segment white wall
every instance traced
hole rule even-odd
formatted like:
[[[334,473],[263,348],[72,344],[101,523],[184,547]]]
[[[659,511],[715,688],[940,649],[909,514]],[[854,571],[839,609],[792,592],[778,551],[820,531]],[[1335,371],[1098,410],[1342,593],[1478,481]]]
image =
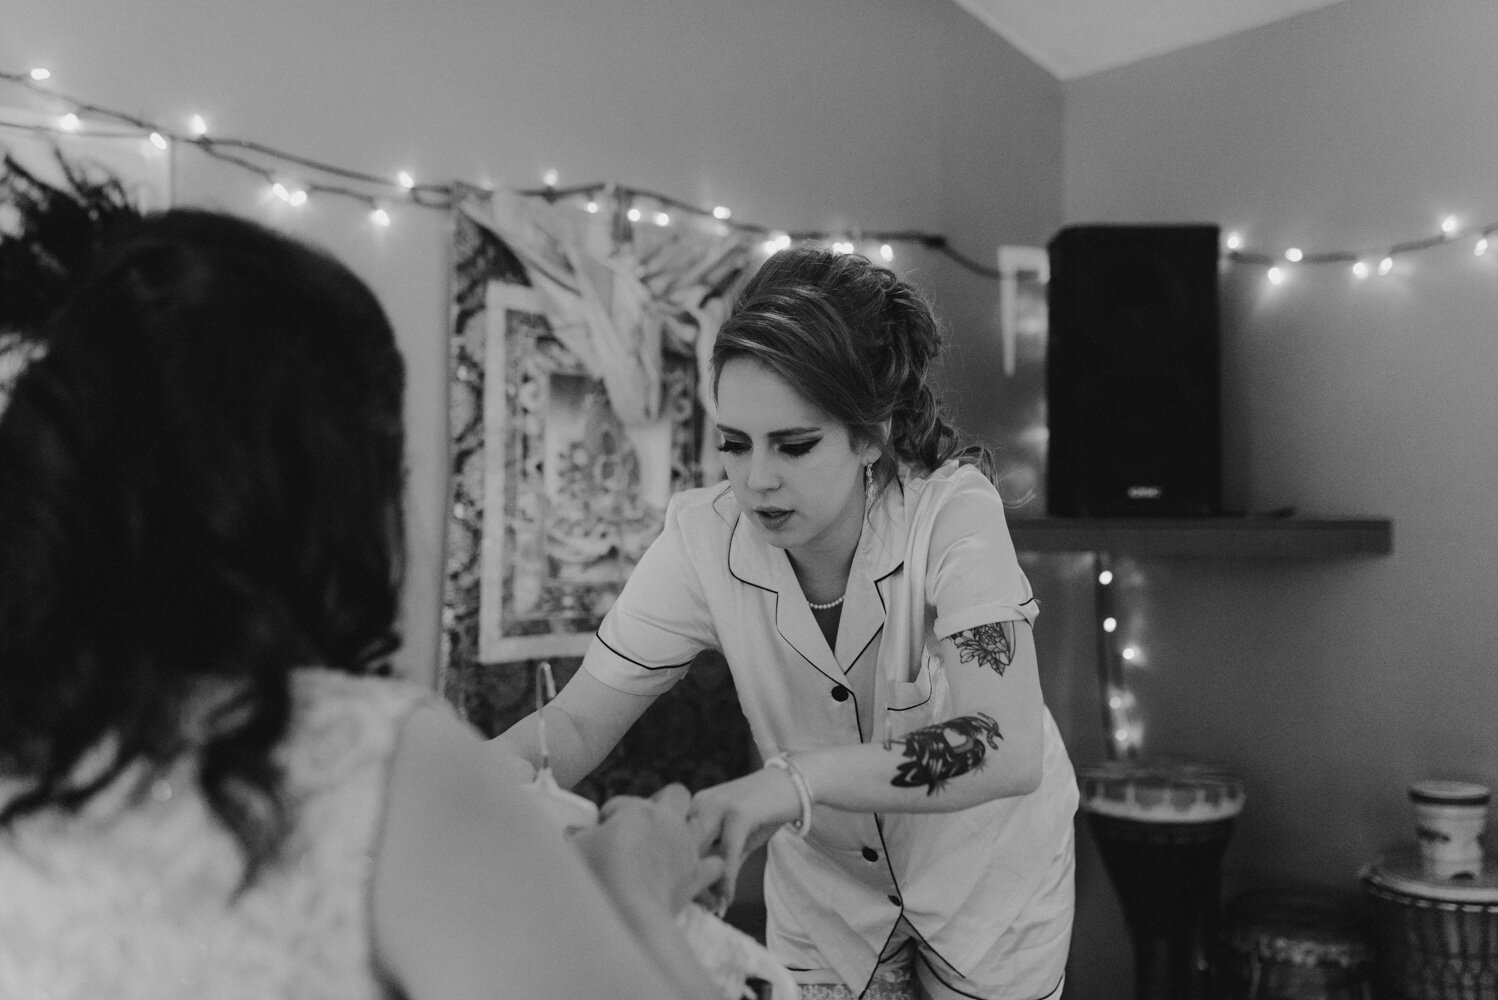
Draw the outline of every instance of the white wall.
[[[1282,287],[1267,287],[1261,270],[1236,266],[1224,276],[1224,373],[1227,473],[1232,501],[1255,510],[1291,505],[1307,516],[1386,515],[1395,523],[1393,556],[1324,563],[1147,561],[1134,564],[1133,618],[1149,662],[1133,672],[1152,751],[1218,759],[1245,775],[1250,800],[1228,855],[1228,892],[1270,884],[1315,885],[1356,895],[1356,869],[1381,850],[1411,838],[1404,788],[1413,779],[1438,775],[1498,782],[1495,592],[1498,588],[1498,391],[1498,251],[1475,259],[1471,240],[1402,258],[1390,277],[1357,282],[1345,266],[1301,267]],[[1068,84],[1064,111],[1067,222],[1213,221],[1242,232],[1252,247],[1321,250],[1370,247],[1432,234],[1448,212],[1473,225],[1498,221],[1491,45],[1498,36],[1498,8],[1489,3],[1352,0],[1258,30]],[[1078,925],[1107,936],[1110,901],[1097,897]],[[1121,943],[1097,945],[1117,957]]]

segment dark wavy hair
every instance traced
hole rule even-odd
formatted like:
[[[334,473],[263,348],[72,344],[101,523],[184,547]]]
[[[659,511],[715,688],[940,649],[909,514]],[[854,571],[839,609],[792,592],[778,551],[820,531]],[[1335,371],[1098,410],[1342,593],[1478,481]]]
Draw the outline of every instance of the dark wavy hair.
[[[995,457],[984,444],[963,441],[931,387],[932,366],[943,348],[940,325],[932,306],[913,286],[862,256],[799,243],[771,255],[744,287],[717,336],[711,357],[714,393],[724,366],[733,359],[750,358],[767,367],[809,402],[846,427],[854,445],[873,444],[882,450],[874,471],[881,488],[895,479],[900,462],[926,473],[953,459],[976,465],[992,482],[996,471]]]
[[[184,754],[196,756],[207,801],[244,850],[246,885],[275,856],[293,820],[273,754],[289,725],[291,668],[315,664],[356,673],[385,673],[399,640],[395,625],[403,560],[403,364],[385,313],[367,286],[329,255],[245,220],[206,211],[174,210],[140,220],[107,246],[40,334],[47,352],[22,373],[0,428],[0,774],[22,780],[24,791],[0,808],[0,825],[49,808],[76,810],[137,761],[158,775]],[[199,710],[205,693],[216,696],[206,721]]]
[[[0,157],[0,205],[6,206],[18,222],[15,234],[0,233],[0,331],[36,331],[44,324],[98,248],[117,228],[138,222],[141,213],[121,181],[106,173],[69,160],[54,148],[53,156],[64,178],[61,187],[48,183],[7,153]]]

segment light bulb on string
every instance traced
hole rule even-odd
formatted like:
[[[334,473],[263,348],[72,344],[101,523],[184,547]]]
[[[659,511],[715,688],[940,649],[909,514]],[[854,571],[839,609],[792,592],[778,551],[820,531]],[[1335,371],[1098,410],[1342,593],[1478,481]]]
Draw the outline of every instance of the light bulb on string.
[[[1115,631],[1118,625],[1116,618],[1110,616],[1103,619],[1102,626],[1105,632],[1111,633]]]
[[[1125,647],[1121,650],[1120,655],[1125,661],[1133,661],[1138,655],[1138,648],[1131,645]]]
[[[392,219],[387,209],[380,205],[376,205],[373,209],[370,214],[371,221],[376,225],[382,228],[387,228],[391,225]]]
[[[586,211],[591,214],[595,214],[598,212],[599,208],[597,201],[589,199],[585,206]]]
[[[661,227],[664,227],[670,224],[670,216],[666,211],[661,211],[656,213],[654,220],[656,224]]]
[[[194,137],[201,138],[207,134],[208,130],[208,126],[204,117],[200,114],[193,114],[189,120],[189,130]]]
[[[402,170],[397,173],[397,182],[400,187],[408,191],[414,189],[415,185],[415,180],[412,174],[405,170]]]
[[[1449,237],[1455,233],[1459,226],[1459,220],[1453,215],[1448,215],[1441,221],[1441,230],[1444,235]]]
[[[1226,238],[1225,243],[1228,250],[1235,251],[1240,250],[1243,245],[1243,236],[1239,233],[1235,231],[1229,233]]]
[[[556,188],[559,178],[558,172],[554,169],[548,169],[543,174],[543,183],[548,188]]]
[[[294,183],[281,180],[274,180],[271,187],[271,193],[278,199],[295,207],[299,207],[306,203],[308,196],[305,190]]]
[[[1392,256],[1385,256],[1380,262],[1378,266],[1378,274],[1382,276],[1387,275],[1392,271],[1394,263]]]
[[[167,149],[166,137],[159,132],[152,132],[150,136],[151,144],[158,149]]]
[[[64,130],[70,132],[75,132],[80,128],[81,124],[79,117],[75,113],[69,112],[60,117],[58,124]]]
[[[1111,584],[1114,578],[1113,572],[1111,570],[1105,569],[1098,574],[1098,583],[1105,586]]]
[[[1359,279],[1363,279],[1368,276],[1370,269],[1366,261],[1358,260],[1353,265],[1351,270],[1354,276]]]
[[[1474,245],[1473,250],[1474,256],[1483,256],[1487,251],[1489,247],[1489,241],[1487,237],[1483,236],[1478,239]]]
[[[1285,272],[1280,268],[1275,266],[1269,268],[1266,274],[1267,279],[1271,284],[1278,285],[1284,281],[1285,277]]]
[[[626,214],[629,221],[634,222],[638,222],[642,217],[641,211],[637,208],[631,207]]]
[[[731,211],[728,207],[720,205],[713,208],[712,214],[715,219],[722,221],[728,220],[731,216]]]
[[[1300,262],[1303,258],[1303,251],[1299,248],[1295,247],[1291,247],[1284,252],[1284,258],[1288,261],[1292,263]]]
[[[37,82],[41,82],[49,79],[52,76],[51,71],[43,67],[37,67],[30,70],[29,75],[32,80]]]
[[[892,262],[894,254],[893,249],[890,244],[886,243],[879,246],[879,255],[882,260],[887,263]]]

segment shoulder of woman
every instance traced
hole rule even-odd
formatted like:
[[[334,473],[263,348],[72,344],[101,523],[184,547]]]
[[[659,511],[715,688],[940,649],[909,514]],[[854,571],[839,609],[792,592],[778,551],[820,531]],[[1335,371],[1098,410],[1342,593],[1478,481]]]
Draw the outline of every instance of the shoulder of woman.
[[[672,495],[668,503],[665,519],[666,526],[678,525],[681,530],[696,533],[717,531],[727,537],[738,520],[740,509],[728,483],[722,483],[684,490]]]
[[[456,718],[449,705],[428,687],[400,679],[356,675],[327,668],[305,668],[292,671],[293,724],[280,755],[294,783],[317,783],[350,778],[354,772],[368,767],[384,768],[398,746],[407,721],[424,708]]]
[[[357,674],[325,667],[306,667],[293,670],[290,675],[291,692],[297,711],[306,715],[340,714],[352,711],[403,717],[419,704],[439,702],[436,693],[426,687],[402,678]]]
[[[952,501],[975,502],[985,505],[989,503],[998,504],[1002,510],[1002,498],[993,483],[976,467],[953,460],[928,473],[915,473],[902,478],[901,485],[905,491],[907,505],[921,506],[936,511],[948,506]]]

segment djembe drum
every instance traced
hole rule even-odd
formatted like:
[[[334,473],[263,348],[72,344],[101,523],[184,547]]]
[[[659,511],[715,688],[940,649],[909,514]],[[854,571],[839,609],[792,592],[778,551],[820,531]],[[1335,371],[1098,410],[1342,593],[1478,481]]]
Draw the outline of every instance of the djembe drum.
[[[1449,878],[1431,870],[1414,846],[1386,853],[1361,871],[1361,881],[1369,906],[1378,995],[1385,1000],[1498,1000],[1498,868],[1490,857],[1478,871]]]
[[[1150,764],[1120,761],[1078,770],[1083,808],[1106,870],[1119,897],[1133,944],[1135,1000],[1208,1000],[1213,990],[1211,951],[1220,920],[1221,862],[1244,799],[1241,780],[1221,771],[1190,764]]]
[[[1216,977],[1221,986],[1223,1000],[1369,1000],[1373,956],[1356,910],[1338,897],[1319,891],[1258,889],[1237,896],[1225,905]]]

